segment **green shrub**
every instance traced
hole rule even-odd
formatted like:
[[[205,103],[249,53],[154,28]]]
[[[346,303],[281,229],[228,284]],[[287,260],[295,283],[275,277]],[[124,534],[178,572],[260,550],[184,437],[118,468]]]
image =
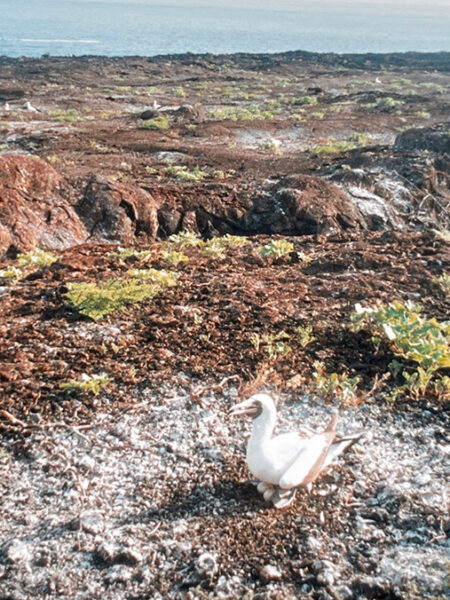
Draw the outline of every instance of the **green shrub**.
[[[176,177],[180,181],[194,182],[198,182],[202,180],[208,176],[208,172],[200,170],[197,166],[194,170],[190,170],[185,166],[171,166],[166,168],[164,172],[167,175]]]
[[[296,105],[316,105],[317,103],[317,99],[315,96],[311,96],[305,95],[294,99],[293,104]]]
[[[65,295],[71,306],[77,309],[79,313],[96,320],[113,313],[121,310],[128,306],[156,296],[161,290],[161,285],[153,283],[149,284],[140,279],[134,278],[129,279],[118,279],[110,280],[100,283],[72,283],[68,284],[69,290]]]
[[[352,150],[356,148],[355,142],[351,141],[341,140],[343,141],[337,141],[330,139],[326,144],[318,145],[312,147],[311,152],[318,155],[327,154],[332,154]]]
[[[395,376],[401,373],[405,379],[407,388],[415,397],[420,393],[424,393],[435,374],[441,369],[450,368],[450,347],[449,342],[450,322],[439,323],[435,318],[426,319],[420,315],[421,307],[410,302],[403,304],[396,301],[376,309],[363,307],[356,305],[356,311],[352,316],[352,323],[356,329],[369,328],[373,335],[372,339],[377,347],[383,339],[389,343],[395,355],[410,363],[416,363],[416,370],[411,371],[411,367],[396,360],[391,363],[391,370]],[[435,386],[436,390],[443,385],[443,379],[438,379]]]
[[[140,127],[141,129],[156,130],[162,131],[170,129],[170,122],[169,117],[161,115],[144,121]]]
[[[38,249],[27,253],[19,254],[18,257],[18,263],[19,267],[23,267],[38,266],[40,267],[49,266],[58,260],[58,256],[56,256],[50,252],[44,251]]]
[[[297,336],[301,347],[304,348],[317,338],[311,335],[313,330],[314,329],[310,326],[305,327],[299,326],[297,328]]]
[[[292,252],[293,252],[294,248],[293,244],[285,239],[278,240],[274,240],[258,248],[259,253],[264,257],[275,258],[280,258]]]
[[[416,116],[423,119],[429,119],[431,118],[431,114],[429,112],[425,111],[418,111],[417,113],[416,111]]]
[[[352,134],[351,139],[353,141],[359,145],[363,146],[370,142],[371,138],[369,134],[367,133],[362,133],[354,132],[356,133]]]
[[[282,331],[277,334],[265,334],[261,335],[254,333],[249,336],[251,342],[256,351],[257,352],[262,351],[268,355],[270,359],[276,359],[285,356],[291,352],[292,348],[284,340],[289,338],[289,336],[286,332]]]
[[[84,373],[81,377],[81,381],[74,381],[74,380],[64,383],[60,384],[61,389],[88,392],[96,396],[103,388],[107,386],[110,381],[109,376],[105,373],[90,375]]]
[[[125,261],[129,259],[133,259],[141,261],[147,261],[151,259],[153,255],[151,251],[147,250],[138,250],[134,248],[123,248],[119,246],[116,251],[113,251],[106,254],[107,258],[118,259],[121,264],[124,264]]]
[[[379,98],[373,103],[368,104],[367,107],[372,108],[393,108],[404,104],[404,101],[400,100],[395,100],[394,98],[390,97],[382,97],[384,98]]]
[[[151,268],[147,269],[131,269],[126,272],[131,277],[143,281],[150,281],[158,284],[162,287],[172,287],[176,284],[179,274],[171,271],[161,270]]]
[[[322,362],[317,361],[314,363],[315,371],[313,374],[314,380],[313,391],[317,396],[325,398],[330,398],[334,396],[341,398],[345,401],[350,401],[355,399],[357,395],[357,386],[361,379],[357,376],[351,378],[345,373],[341,374],[335,373],[327,374],[325,368]]]
[[[433,282],[440,286],[442,290],[448,293],[450,293],[450,274],[446,273],[442,273],[441,277],[433,279]]]
[[[13,266],[10,266],[5,269],[0,270],[0,279],[5,279],[9,281],[18,281],[24,277],[25,273],[23,270],[17,267]]]
[[[179,232],[181,233],[171,235],[164,243],[165,247],[169,246],[186,247],[198,247],[204,246],[205,242],[199,237],[189,232]]]
[[[174,250],[170,251],[163,250],[161,253],[161,259],[166,262],[170,264],[177,265],[182,262],[188,262],[189,258],[185,254],[178,252]]]
[[[174,88],[173,92],[176,97],[181,98],[185,98],[187,95],[183,87],[181,86],[177,86],[179,87]]]
[[[419,84],[421,87],[432,90],[440,94],[445,92],[445,87],[439,84],[437,84],[433,82],[425,82]]]

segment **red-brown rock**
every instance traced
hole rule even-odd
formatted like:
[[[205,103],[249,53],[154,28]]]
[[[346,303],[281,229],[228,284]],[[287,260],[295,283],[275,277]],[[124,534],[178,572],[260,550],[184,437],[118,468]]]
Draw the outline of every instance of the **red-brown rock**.
[[[107,241],[117,241],[123,244],[134,244],[138,239],[143,240],[155,239],[158,231],[158,221],[157,202],[149,193],[135,185],[116,182],[112,182],[103,177],[92,176],[88,182],[79,201],[76,206],[77,213],[90,233],[92,239]]]
[[[0,157],[0,254],[12,247],[19,251],[31,250],[37,247],[48,250],[61,250],[83,242],[87,239],[88,233],[69,201],[68,189],[63,179],[47,162],[34,157],[16,154],[7,154]]]
[[[365,228],[365,222],[349,197],[337,187],[317,177],[302,175],[287,178],[280,182],[273,194],[262,196],[256,199],[252,208],[248,211],[243,219],[243,223],[246,229],[262,232],[300,235],[307,234],[318,234],[355,228]]]

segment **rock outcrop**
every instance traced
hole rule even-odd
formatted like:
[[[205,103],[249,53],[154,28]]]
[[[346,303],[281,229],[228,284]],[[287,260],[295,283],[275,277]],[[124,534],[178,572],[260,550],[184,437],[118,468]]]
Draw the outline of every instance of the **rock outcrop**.
[[[138,239],[142,241],[156,238],[158,229],[158,221],[157,204],[155,200],[149,193],[135,185],[116,182],[112,182],[103,177],[92,176],[87,183],[80,199],[75,206],[77,213],[89,232],[90,238],[106,241],[117,242],[124,244],[134,244]]]
[[[9,154],[0,157],[0,254],[9,249],[19,251],[31,250],[37,247],[48,250],[61,250],[83,242],[88,238],[88,232],[68,200],[70,193],[67,185],[60,175],[45,161],[27,155]]]
[[[19,154],[8,154],[0,157],[0,252],[22,252],[38,248],[55,251],[60,251],[89,240],[106,241],[132,244],[139,240],[155,239],[158,229],[157,203],[147,192],[134,185],[115,182],[93,176],[79,185],[66,181],[46,162],[38,158]]]
[[[403,150],[410,150],[434,152],[440,154],[450,154],[450,145],[449,124],[434,127],[424,128],[415,128],[409,129],[401,133],[396,137],[395,144],[395,148]]]

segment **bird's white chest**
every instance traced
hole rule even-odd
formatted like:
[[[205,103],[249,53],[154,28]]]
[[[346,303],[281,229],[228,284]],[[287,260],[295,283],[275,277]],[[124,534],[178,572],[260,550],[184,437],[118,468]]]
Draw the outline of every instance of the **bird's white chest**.
[[[264,441],[250,438],[247,450],[247,465],[253,476],[258,480],[277,485],[289,466],[298,454],[302,440],[294,434],[285,434]]]

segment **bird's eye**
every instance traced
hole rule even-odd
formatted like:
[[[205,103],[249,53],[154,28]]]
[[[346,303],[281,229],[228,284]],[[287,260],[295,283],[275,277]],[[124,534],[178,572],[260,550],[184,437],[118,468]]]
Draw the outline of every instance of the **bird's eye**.
[[[262,412],[263,411],[263,407],[260,401],[254,401],[252,405],[252,416],[253,418],[257,418]]]

